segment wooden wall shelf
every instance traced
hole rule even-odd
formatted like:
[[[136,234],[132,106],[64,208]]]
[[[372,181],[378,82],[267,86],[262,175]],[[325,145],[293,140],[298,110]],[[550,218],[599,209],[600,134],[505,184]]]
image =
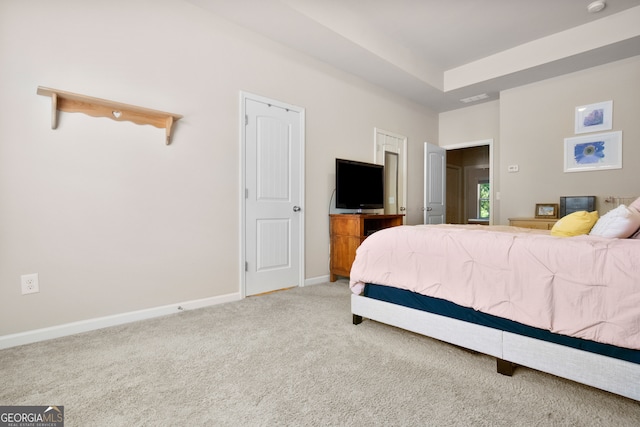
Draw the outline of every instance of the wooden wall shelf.
[[[37,90],[37,94],[45,96],[50,96],[52,100],[51,115],[51,125],[52,129],[57,129],[57,111],[72,112],[80,112],[95,117],[104,117],[119,121],[129,121],[141,125],[149,124],[158,128],[162,128],[166,129],[166,145],[170,144],[172,130],[176,121],[183,117],[181,115],[154,110],[87,96],[39,86]]]

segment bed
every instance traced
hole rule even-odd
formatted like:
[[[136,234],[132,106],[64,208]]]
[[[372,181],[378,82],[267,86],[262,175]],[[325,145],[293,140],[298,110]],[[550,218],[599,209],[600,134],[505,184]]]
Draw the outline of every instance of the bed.
[[[502,226],[462,225],[420,225],[395,227],[379,231],[366,239],[358,249],[350,274],[351,302],[354,325],[366,318],[405,329],[495,357],[498,372],[511,376],[516,366],[526,366],[640,401],[640,248],[640,240],[609,238],[585,235],[568,238],[552,236],[549,231]]]

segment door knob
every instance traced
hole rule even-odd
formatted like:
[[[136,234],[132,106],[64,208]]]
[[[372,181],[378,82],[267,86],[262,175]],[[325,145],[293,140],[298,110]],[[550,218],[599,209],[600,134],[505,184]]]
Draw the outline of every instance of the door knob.
[[[294,206],[293,209],[294,212],[298,212],[302,209],[298,206]]]

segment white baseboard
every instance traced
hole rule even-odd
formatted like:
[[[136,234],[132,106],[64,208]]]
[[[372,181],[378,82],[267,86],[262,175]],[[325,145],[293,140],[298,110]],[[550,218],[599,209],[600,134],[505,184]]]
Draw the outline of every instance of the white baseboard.
[[[148,309],[80,321],[39,329],[8,335],[0,336],[0,349],[4,349],[62,337],[104,328],[162,316],[176,313],[183,310],[191,310],[219,304],[242,300],[241,292],[231,294],[156,307]],[[329,275],[305,279],[304,286],[316,285],[329,282]]]
[[[304,286],[315,285],[323,283],[329,282],[330,278],[329,274],[324,276],[320,276],[312,278],[306,278],[304,281]]]
[[[167,315],[177,313],[184,310],[191,310],[240,300],[241,296],[239,292],[220,296],[189,301],[120,314],[96,318],[19,333],[2,336],[0,336],[0,349],[8,348],[47,340],[119,325],[133,322]]]

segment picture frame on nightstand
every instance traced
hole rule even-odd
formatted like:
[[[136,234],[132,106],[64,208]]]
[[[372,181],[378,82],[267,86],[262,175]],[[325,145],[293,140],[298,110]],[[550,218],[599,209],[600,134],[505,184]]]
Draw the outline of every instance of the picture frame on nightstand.
[[[558,218],[558,213],[559,205],[551,203],[552,204],[536,204],[535,214],[535,218],[548,219],[553,219]]]

